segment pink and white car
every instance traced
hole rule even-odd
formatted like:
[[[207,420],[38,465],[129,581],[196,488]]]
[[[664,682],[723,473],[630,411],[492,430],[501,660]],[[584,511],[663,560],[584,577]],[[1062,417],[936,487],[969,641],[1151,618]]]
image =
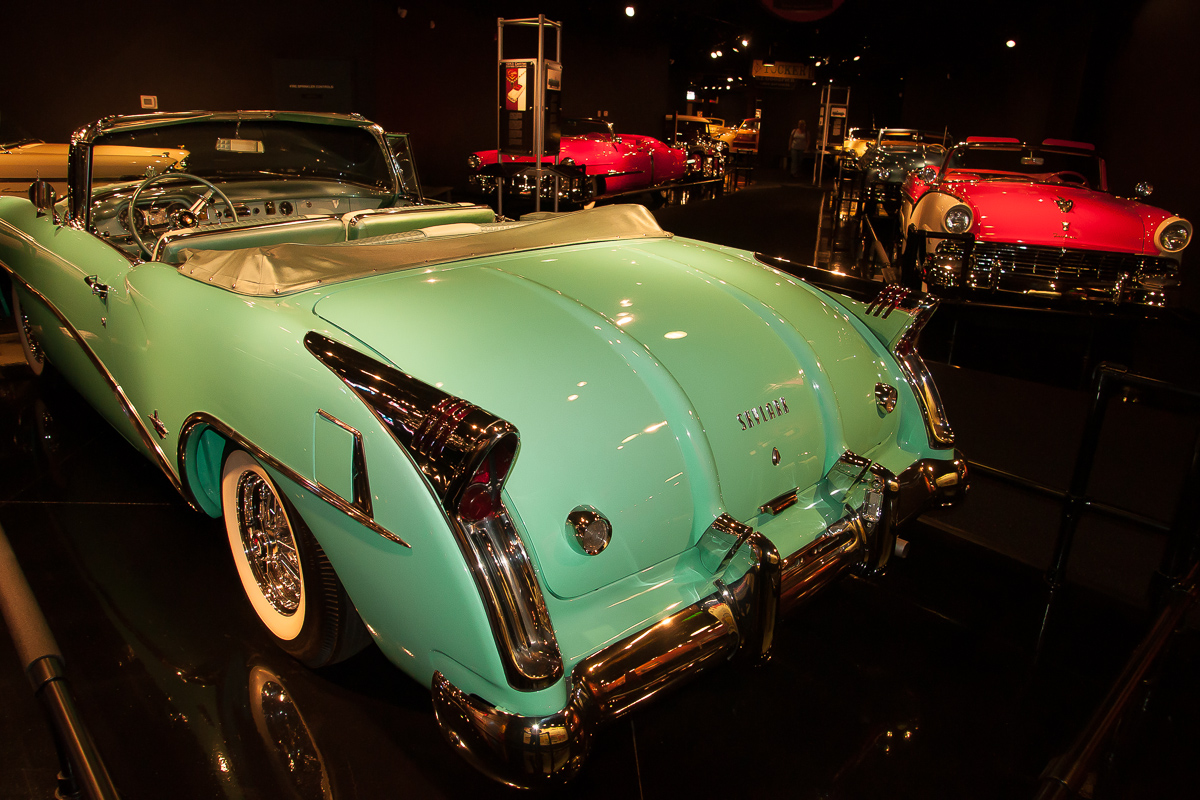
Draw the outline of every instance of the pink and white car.
[[[923,281],[934,291],[960,291],[964,296],[1012,299],[1018,294],[1039,303],[1086,300],[1158,306],[1169,305],[1180,280],[1180,258],[1192,235],[1192,224],[1166,211],[1132,199],[1116,197],[1108,191],[1105,163],[1090,144],[1051,139],[1033,145],[1016,139],[973,137],[951,149],[940,167],[929,167],[909,173],[903,184],[900,220],[904,243],[902,273],[908,283]],[[1147,197],[1150,185],[1139,183],[1136,192]]]
[[[563,123],[558,157],[544,156],[543,163],[554,167],[553,173],[543,173],[541,190],[543,198],[553,198],[554,175],[559,176],[559,198],[583,204],[599,198],[649,189],[683,179],[689,170],[689,153],[684,149],[672,147],[650,136],[616,133],[611,123],[595,119],[565,119]],[[528,169],[535,162],[532,156],[504,156],[499,164],[496,150],[474,152],[468,159],[471,174],[468,179],[470,189],[489,195],[496,191],[497,177],[505,178],[505,191],[532,196],[536,179]]]

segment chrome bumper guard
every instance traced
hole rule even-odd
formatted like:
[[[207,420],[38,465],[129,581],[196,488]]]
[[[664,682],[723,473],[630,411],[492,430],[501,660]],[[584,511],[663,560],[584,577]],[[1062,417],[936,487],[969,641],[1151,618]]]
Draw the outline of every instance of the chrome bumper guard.
[[[764,660],[770,654],[776,619],[849,568],[871,573],[883,568],[895,544],[895,528],[929,508],[953,505],[968,489],[967,460],[956,450],[951,459],[923,459],[896,475],[864,458],[846,452],[818,487],[821,502],[845,511],[819,538],[784,559],[765,535],[722,514],[700,541],[702,563],[720,577],[734,560],[751,564],[739,578],[728,583],[715,579],[716,592],[581,661],[572,672],[567,704],[561,711],[537,718],[510,714],[458,689],[439,672],[433,675],[432,691],[435,714],[444,736],[470,763],[498,781],[521,788],[565,783],[583,767],[596,729],[711,666],[731,659]]]

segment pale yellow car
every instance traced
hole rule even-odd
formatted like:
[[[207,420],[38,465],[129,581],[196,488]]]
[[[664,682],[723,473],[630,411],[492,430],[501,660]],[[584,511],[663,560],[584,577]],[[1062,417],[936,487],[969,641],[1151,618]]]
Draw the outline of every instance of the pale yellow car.
[[[878,129],[850,128],[840,151],[856,158],[861,158],[869,147],[874,144],[878,135]]]
[[[39,179],[49,181],[60,195],[66,191],[67,182],[69,143],[48,143],[33,139],[25,139],[8,144],[0,143],[0,195],[25,197],[31,183]],[[109,183],[152,176],[178,164],[182,170],[188,150],[137,147],[133,146],[100,146],[95,149],[92,168],[94,181]]]
[[[726,143],[732,153],[757,153],[761,118],[746,118],[736,127],[723,127],[720,133],[713,134],[713,138]]]

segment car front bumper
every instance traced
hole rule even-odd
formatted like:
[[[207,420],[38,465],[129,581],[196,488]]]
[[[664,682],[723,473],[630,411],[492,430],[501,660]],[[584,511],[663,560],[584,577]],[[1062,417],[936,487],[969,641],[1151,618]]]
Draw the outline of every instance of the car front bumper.
[[[534,717],[511,714],[457,688],[439,672],[431,683],[435,713],[444,736],[472,765],[501,782],[522,787],[561,783],[576,775],[586,759],[595,729],[713,665],[738,657],[758,661],[769,656],[777,618],[851,567],[871,571],[882,568],[894,548],[896,527],[929,508],[955,504],[968,490],[967,460],[956,450],[948,459],[922,459],[898,474],[847,452],[825,478],[823,490],[847,512],[810,544],[785,557],[765,535],[723,515],[699,542],[716,575],[738,577],[716,582],[717,591],[580,661],[569,676],[568,702],[560,712]]]
[[[965,238],[940,242],[926,258],[922,276],[932,290],[941,294],[959,292],[966,296],[986,294],[1052,304],[1082,301],[1155,307],[1172,306],[1177,291],[1179,263],[1175,259],[1158,256],[1025,245],[1005,242],[981,241]]]

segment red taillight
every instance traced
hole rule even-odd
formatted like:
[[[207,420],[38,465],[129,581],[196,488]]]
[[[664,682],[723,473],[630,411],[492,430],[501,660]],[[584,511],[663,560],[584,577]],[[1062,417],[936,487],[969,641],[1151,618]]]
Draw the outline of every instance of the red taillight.
[[[484,483],[477,483],[473,482],[465,490],[458,506],[459,515],[466,520],[472,522],[482,520],[494,513],[497,504],[488,485]]]
[[[457,505],[457,514],[469,522],[480,521],[500,510],[500,491],[515,456],[518,440],[513,434],[502,438],[491,447],[476,468],[462,493]]]

